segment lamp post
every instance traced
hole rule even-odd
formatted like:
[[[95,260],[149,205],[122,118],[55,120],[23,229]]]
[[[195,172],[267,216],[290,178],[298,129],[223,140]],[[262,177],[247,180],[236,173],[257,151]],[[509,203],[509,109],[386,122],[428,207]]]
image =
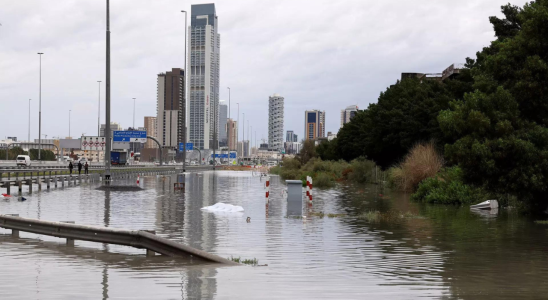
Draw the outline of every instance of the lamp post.
[[[135,131],[135,102],[136,98],[132,98],[134,101],[133,116],[133,126],[132,126]]]
[[[39,145],[38,160],[41,160],[41,56],[45,53],[38,53],[40,60],[39,58],[40,63],[39,74]]]
[[[97,136],[100,136],[100,98],[101,82],[103,81],[96,81],[99,83],[99,87],[98,102],[98,131]]]
[[[243,120],[242,131],[243,129],[242,138],[242,157],[245,157],[245,113],[243,113]]]
[[[238,150],[239,136],[239,124],[240,126],[239,119],[239,103],[237,103],[238,108],[237,113],[238,111],[237,120],[237,133],[236,146],[236,150]],[[243,147],[242,148],[243,150]]]
[[[106,0],[106,104],[105,113],[106,117],[105,120],[106,124],[105,133],[106,146],[105,153],[105,179],[110,180],[111,153],[111,138],[110,115],[110,57],[110,35],[109,0]]]
[[[230,87],[227,87],[227,88],[229,92],[229,101],[228,116],[230,120],[230,107],[231,95],[231,91]]]
[[[30,104],[31,99],[29,99],[29,110],[28,125],[28,141],[30,144],[30,107],[31,109]]]
[[[187,117],[186,111],[187,95],[186,91],[189,74],[187,71],[187,11],[183,10],[181,10],[182,14],[183,12],[185,16],[185,46],[184,54],[185,52],[184,75],[184,83],[185,81],[184,88],[184,119],[185,121],[183,127],[183,162],[183,172],[185,172],[186,166],[186,143],[187,139],[186,134],[187,130],[186,125],[187,121],[186,117]]]
[[[69,137],[71,137],[70,129],[71,123],[71,110],[69,110]]]

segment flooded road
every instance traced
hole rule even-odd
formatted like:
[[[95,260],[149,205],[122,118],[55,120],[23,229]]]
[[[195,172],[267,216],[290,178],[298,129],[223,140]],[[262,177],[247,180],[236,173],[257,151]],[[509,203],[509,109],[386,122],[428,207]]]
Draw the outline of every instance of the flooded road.
[[[548,226],[534,224],[532,220],[503,210],[496,216],[482,216],[471,213],[468,209],[445,206],[423,206],[410,202],[405,195],[382,190],[375,186],[340,185],[330,190],[314,189],[314,205],[302,207],[306,220],[287,215],[287,201],[281,196],[284,186],[276,176],[272,176],[270,203],[265,203],[263,182],[249,172],[231,172],[219,171],[188,175],[186,192],[173,191],[173,181],[153,177],[141,178],[145,190],[137,192],[108,192],[95,190],[95,184],[25,194],[27,201],[0,201],[0,213],[52,221],[74,221],[78,224],[105,226],[116,228],[156,230],[157,235],[225,257],[256,258],[261,266],[228,267],[160,256],[147,258],[143,249],[79,241],[75,241],[75,247],[66,247],[64,239],[21,232],[20,238],[12,238],[9,230],[0,229],[0,299],[418,299],[541,299],[548,294]],[[199,209],[219,202],[242,206],[245,213],[204,213]],[[378,210],[380,218],[366,218],[364,213]],[[346,215],[331,218],[329,213]]]

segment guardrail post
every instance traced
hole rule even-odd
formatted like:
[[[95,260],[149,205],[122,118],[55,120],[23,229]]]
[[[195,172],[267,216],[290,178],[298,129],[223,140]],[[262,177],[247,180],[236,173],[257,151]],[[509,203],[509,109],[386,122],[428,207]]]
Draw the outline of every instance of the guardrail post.
[[[67,238],[66,241],[66,245],[69,246],[73,247],[74,245],[74,239],[70,238]],[[60,221],[61,223],[74,224],[75,224],[75,221]]]
[[[58,186],[58,182],[57,171],[55,171],[54,180],[54,185],[56,189]]]
[[[19,230],[12,229],[12,237],[19,237]],[[19,217],[19,214],[7,214],[7,216],[18,217]]]
[[[48,190],[50,189],[50,178],[46,178],[47,191]]]
[[[40,174],[39,170],[36,178],[36,180],[38,185],[38,189],[40,192],[42,188],[41,183],[40,176],[39,172]]]
[[[153,251],[149,249],[146,249],[146,256],[148,257],[152,257],[156,255],[156,252]],[[142,230],[144,231],[155,235],[156,233],[156,231],[154,230]]]
[[[11,195],[11,190],[10,192],[11,188],[11,182],[9,181],[7,181],[6,186],[7,190],[7,194],[10,195]]]
[[[18,191],[19,197],[22,193],[22,181],[18,181],[17,184],[18,182]]]

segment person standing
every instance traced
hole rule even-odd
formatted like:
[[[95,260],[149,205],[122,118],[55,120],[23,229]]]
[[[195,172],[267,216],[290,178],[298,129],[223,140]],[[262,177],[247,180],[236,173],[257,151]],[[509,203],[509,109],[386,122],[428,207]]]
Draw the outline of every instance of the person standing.
[[[70,161],[69,164],[68,168],[69,168],[70,175],[72,175],[72,172],[74,167],[72,163],[72,161]]]
[[[81,162],[82,161],[79,161],[77,167],[78,165],[78,169],[79,175],[81,174],[82,166],[83,166]]]
[[[88,167],[89,169],[89,166],[87,162],[86,162],[84,166],[84,168],[85,174],[89,174]]]

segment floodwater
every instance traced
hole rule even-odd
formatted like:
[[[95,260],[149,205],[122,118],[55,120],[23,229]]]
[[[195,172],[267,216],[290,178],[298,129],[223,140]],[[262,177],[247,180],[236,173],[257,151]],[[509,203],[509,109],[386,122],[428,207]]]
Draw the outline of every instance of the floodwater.
[[[282,196],[283,185],[277,176],[272,176],[271,198],[268,207],[265,202],[263,182],[249,172],[230,172],[219,171],[188,175],[186,193],[173,190],[173,179],[141,178],[145,190],[138,192],[108,192],[95,190],[96,184],[85,184],[39,192],[23,195],[29,200],[21,202],[14,198],[8,201],[0,200],[0,213],[52,221],[74,221],[78,224],[105,226],[116,228],[156,230],[158,235],[225,257],[257,258],[260,266],[224,266],[213,264],[200,264],[187,260],[159,256],[147,258],[143,249],[81,241],[75,241],[75,247],[66,247],[64,239],[21,232],[19,238],[11,238],[10,230],[0,229],[0,299],[419,299],[545,299],[548,294],[548,225],[540,225],[515,213],[502,210],[496,215],[477,215],[465,208],[420,205],[410,202],[406,196],[371,186],[343,185],[328,190],[314,189],[314,205],[302,207],[306,220],[287,215],[287,202]],[[201,212],[200,208],[222,202],[244,207],[245,213],[222,214]],[[357,217],[366,211],[377,211],[392,217],[369,220]],[[329,218],[328,213],[347,214],[341,217]]]

